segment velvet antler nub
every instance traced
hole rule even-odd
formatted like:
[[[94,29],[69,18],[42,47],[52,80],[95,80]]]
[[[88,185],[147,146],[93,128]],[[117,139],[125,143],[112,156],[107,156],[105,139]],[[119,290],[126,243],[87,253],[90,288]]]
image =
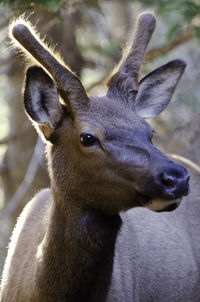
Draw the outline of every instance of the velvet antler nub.
[[[123,57],[117,68],[117,72],[113,75],[109,81],[108,85],[109,87],[108,94],[111,95],[118,90],[118,94],[124,94],[125,98],[127,99],[131,98],[131,103],[134,96],[134,91],[137,91],[139,82],[139,72],[144,58],[145,52],[150,40],[155,28],[156,20],[155,16],[151,13],[143,13],[139,15],[136,23],[136,27],[133,42],[131,46],[127,56]]]
[[[11,25],[11,35],[19,42],[21,46],[37,60],[50,74],[54,79],[58,87],[62,93],[60,94],[62,95],[66,94],[70,96],[72,101],[76,101],[83,100],[86,104],[88,100],[85,90],[82,85],[79,79],[68,67],[61,64],[54,56],[50,51],[39,39],[34,33],[31,28],[29,24],[25,22],[23,23],[16,22]]]

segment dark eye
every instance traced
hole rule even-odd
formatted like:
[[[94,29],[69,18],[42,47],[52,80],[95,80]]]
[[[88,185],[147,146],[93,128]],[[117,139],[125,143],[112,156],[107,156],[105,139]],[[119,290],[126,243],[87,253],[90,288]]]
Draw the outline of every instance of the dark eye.
[[[151,139],[151,141],[156,133],[156,131],[154,130],[152,130]]]
[[[83,146],[88,147],[89,147],[93,145],[97,142],[97,138],[95,137],[90,134],[86,133],[82,133],[80,136],[80,140]]]

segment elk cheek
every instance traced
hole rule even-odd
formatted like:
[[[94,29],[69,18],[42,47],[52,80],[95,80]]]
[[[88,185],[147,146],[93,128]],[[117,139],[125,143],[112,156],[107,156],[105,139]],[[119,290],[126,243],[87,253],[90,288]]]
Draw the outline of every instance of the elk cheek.
[[[132,149],[131,162],[132,165],[137,168],[144,168],[148,166],[149,164],[150,159],[150,155],[148,151],[142,148],[138,147],[131,147]]]

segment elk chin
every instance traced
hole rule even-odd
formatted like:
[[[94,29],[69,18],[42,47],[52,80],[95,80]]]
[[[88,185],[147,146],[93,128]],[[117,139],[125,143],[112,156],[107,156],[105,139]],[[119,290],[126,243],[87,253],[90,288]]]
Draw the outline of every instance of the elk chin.
[[[153,211],[158,212],[172,211],[179,207],[179,206],[181,202],[182,198],[178,198],[180,199],[170,200],[172,201],[161,199],[153,199],[149,204],[145,205],[145,207]]]

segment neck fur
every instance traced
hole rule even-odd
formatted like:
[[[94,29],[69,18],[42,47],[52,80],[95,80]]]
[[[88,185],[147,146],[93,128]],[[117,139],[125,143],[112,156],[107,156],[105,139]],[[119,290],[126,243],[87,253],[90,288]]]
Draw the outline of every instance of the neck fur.
[[[121,220],[119,215],[111,216],[104,215],[93,211],[85,210],[77,206],[76,201],[60,200],[54,195],[56,201],[52,210],[50,223],[46,237],[43,242],[43,257],[41,264],[39,280],[37,285],[42,301],[66,301],[70,302],[87,301],[104,301],[110,283],[112,271],[115,243],[116,237],[121,225]],[[59,204],[66,205],[59,208]],[[47,293],[50,300],[45,296]]]

